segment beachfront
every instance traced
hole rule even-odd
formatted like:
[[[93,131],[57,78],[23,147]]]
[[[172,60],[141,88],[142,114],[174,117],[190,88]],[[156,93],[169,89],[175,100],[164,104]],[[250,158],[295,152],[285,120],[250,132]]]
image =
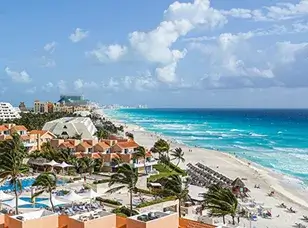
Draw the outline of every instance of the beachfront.
[[[302,218],[308,214],[308,199],[306,191],[297,187],[292,178],[283,175],[241,159],[226,153],[194,147],[190,147],[185,145],[176,143],[173,139],[169,139],[171,148],[181,147],[185,154],[185,163],[179,164],[183,168],[187,168],[186,164],[190,163],[194,164],[200,162],[225,175],[232,179],[239,177],[243,180],[251,192],[249,192],[250,197],[254,199],[258,202],[264,203],[267,207],[271,208],[272,215],[272,219],[265,219],[261,218],[251,223],[247,220],[242,221],[243,227],[278,227],[291,227],[297,223],[302,223],[301,217]],[[134,125],[125,123],[125,130],[133,133],[136,141],[148,148],[151,148],[156,140],[164,136],[145,131],[141,127]],[[280,206],[283,203],[288,208],[294,209],[297,213],[290,213],[287,209]],[[121,121],[113,119],[112,121],[119,124],[123,124]],[[275,193],[271,196],[267,196],[271,192]],[[199,194],[195,192],[190,192],[190,194]]]

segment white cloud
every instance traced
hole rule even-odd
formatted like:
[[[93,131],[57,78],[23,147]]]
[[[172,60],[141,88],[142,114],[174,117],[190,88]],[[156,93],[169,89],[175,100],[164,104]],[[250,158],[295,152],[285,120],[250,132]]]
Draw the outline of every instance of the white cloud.
[[[67,89],[67,85],[66,81],[62,80],[60,80],[59,82],[58,80],[57,86],[60,92],[65,92]]]
[[[306,47],[308,47],[308,43],[291,43],[290,41],[287,41],[283,42],[278,42],[276,43],[277,49],[277,58],[280,61],[284,63],[294,62],[296,53]]]
[[[28,73],[24,70],[20,72],[16,71],[12,71],[9,67],[6,67],[5,70],[6,74],[11,77],[11,78],[14,82],[21,83],[29,83],[31,80],[31,78]]]
[[[49,68],[57,66],[56,65],[56,64],[55,60],[52,59],[45,56],[42,56],[41,59],[42,64],[41,62],[42,67],[44,67]]]
[[[127,52],[127,48],[126,46],[122,46],[118,44],[114,44],[107,46],[101,45],[100,44],[98,48],[86,53],[87,56],[91,56],[95,57],[98,61],[103,62],[103,63],[112,61],[113,62],[120,60]]]
[[[308,13],[308,0],[300,0],[297,4],[291,3],[276,3],[278,4],[272,6],[264,7],[261,9],[254,9],[256,10],[238,8],[234,8],[230,10],[222,10],[221,12],[223,15],[230,16],[237,18],[250,18],[257,21],[278,21],[285,20],[302,17],[307,15]]]
[[[53,42],[48,43],[44,46],[44,50],[47,52],[52,53],[54,52],[57,44],[55,41],[51,41]]]
[[[79,90],[85,88],[96,88],[98,87],[97,83],[93,82],[94,81],[89,82],[85,82],[85,81],[81,79],[76,79],[78,80],[75,80],[73,84],[74,84],[74,86],[75,90]]]
[[[156,74],[159,79],[164,82],[174,82],[176,79],[176,73],[177,62],[185,56],[186,50],[180,51],[182,50],[172,49],[172,45],[181,37],[186,35],[189,32],[198,26],[210,29],[221,26],[227,22],[226,18],[217,10],[211,8],[209,0],[196,0],[192,3],[183,3],[175,2],[169,6],[169,8],[164,12],[165,20],[160,23],[154,30],[147,32],[136,31],[129,34],[129,40],[131,45],[138,53],[149,61],[160,64],[160,65],[156,70]]]
[[[46,84],[42,86],[42,90],[47,92],[51,92],[50,91],[54,86],[55,85],[51,82],[50,82],[46,83]]]
[[[70,35],[69,38],[72,42],[76,43],[86,38],[87,36],[88,38],[89,32],[84,30],[80,28],[76,28],[75,32]]]
[[[37,88],[36,87],[33,87],[28,89],[24,92],[31,94],[34,94],[36,92]]]

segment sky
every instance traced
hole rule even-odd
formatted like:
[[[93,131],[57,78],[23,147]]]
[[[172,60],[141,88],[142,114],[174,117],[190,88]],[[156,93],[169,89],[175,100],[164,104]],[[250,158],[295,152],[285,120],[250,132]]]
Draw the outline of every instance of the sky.
[[[308,26],[308,0],[192,0],[188,1],[152,0],[129,0],[80,1],[66,0],[32,1],[2,0],[0,10],[0,100],[17,105],[22,101],[31,106],[35,99],[57,101],[60,94],[82,94],[87,98],[102,104],[118,104],[127,105],[146,104],[150,107],[273,108],[308,108]]]

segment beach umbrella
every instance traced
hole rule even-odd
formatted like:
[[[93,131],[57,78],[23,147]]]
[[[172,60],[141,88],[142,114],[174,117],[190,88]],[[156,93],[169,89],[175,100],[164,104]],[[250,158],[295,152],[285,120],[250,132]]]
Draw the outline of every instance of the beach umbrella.
[[[68,204],[68,203],[58,199],[54,196],[51,197],[51,198],[54,206],[63,205]],[[44,200],[39,202],[41,204],[43,204],[51,208],[52,206],[49,199],[48,200]]]
[[[59,163],[58,163],[53,160],[52,161],[45,163],[42,165],[52,166],[52,167],[56,165],[59,165]]]
[[[89,198],[92,199],[100,196],[100,194],[99,194],[93,190],[91,188],[89,191],[81,195],[85,198]]]
[[[15,208],[16,204],[16,200],[15,200],[16,198],[14,197],[13,199],[6,201],[3,202],[3,204],[12,208]],[[23,200],[18,197],[18,206],[22,206],[25,205],[30,204],[32,203]]]
[[[73,167],[73,165],[67,164],[64,160],[60,165],[59,163],[54,165],[54,166],[64,168],[62,169],[69,167]]]
[[[14,198],[14,196],[7,194],[2,191],[0,191],[0,201],[4,201],[9,200]]]
[[[69,193],[62,197],[62,199],[72,202],[78,202],[82,200],[83,198],[83,197],[75,193],[76,192],[72,190],[72,191],[69,192]]]

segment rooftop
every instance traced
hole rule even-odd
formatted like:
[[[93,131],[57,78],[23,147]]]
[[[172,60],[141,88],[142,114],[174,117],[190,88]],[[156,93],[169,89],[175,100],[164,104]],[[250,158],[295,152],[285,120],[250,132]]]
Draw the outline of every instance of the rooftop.
[[[87,212],[80,214],[75,215],[70,217],[72,219],[74,219],[80,221],[86,221],[100,218],[108,216],[115,216],[113,215],[115,214],[111,213],[105,211],[99,210],[100,211],[95,211]]]
[[[73,123],[71,124],[78,123],[83,123],[91,119],[88,117],[65,117],[57,119],[49,122],[53,123],[51,122],[62,123]]]
[[[170,213],[163,212],[157,211],[153,211],[146,213],[137,215],[135,216],[129,217],[130,219],[137,220],[143,222],[147,222],[164,217],[170,215]]]
[[[40,210],[38,211],[30,212],[22,214],[11,216],[11,218],[12,218],[23,221],[30,220],[32,220],[48,216],[56,215],[56,214],[50,211],[46,210]]]

